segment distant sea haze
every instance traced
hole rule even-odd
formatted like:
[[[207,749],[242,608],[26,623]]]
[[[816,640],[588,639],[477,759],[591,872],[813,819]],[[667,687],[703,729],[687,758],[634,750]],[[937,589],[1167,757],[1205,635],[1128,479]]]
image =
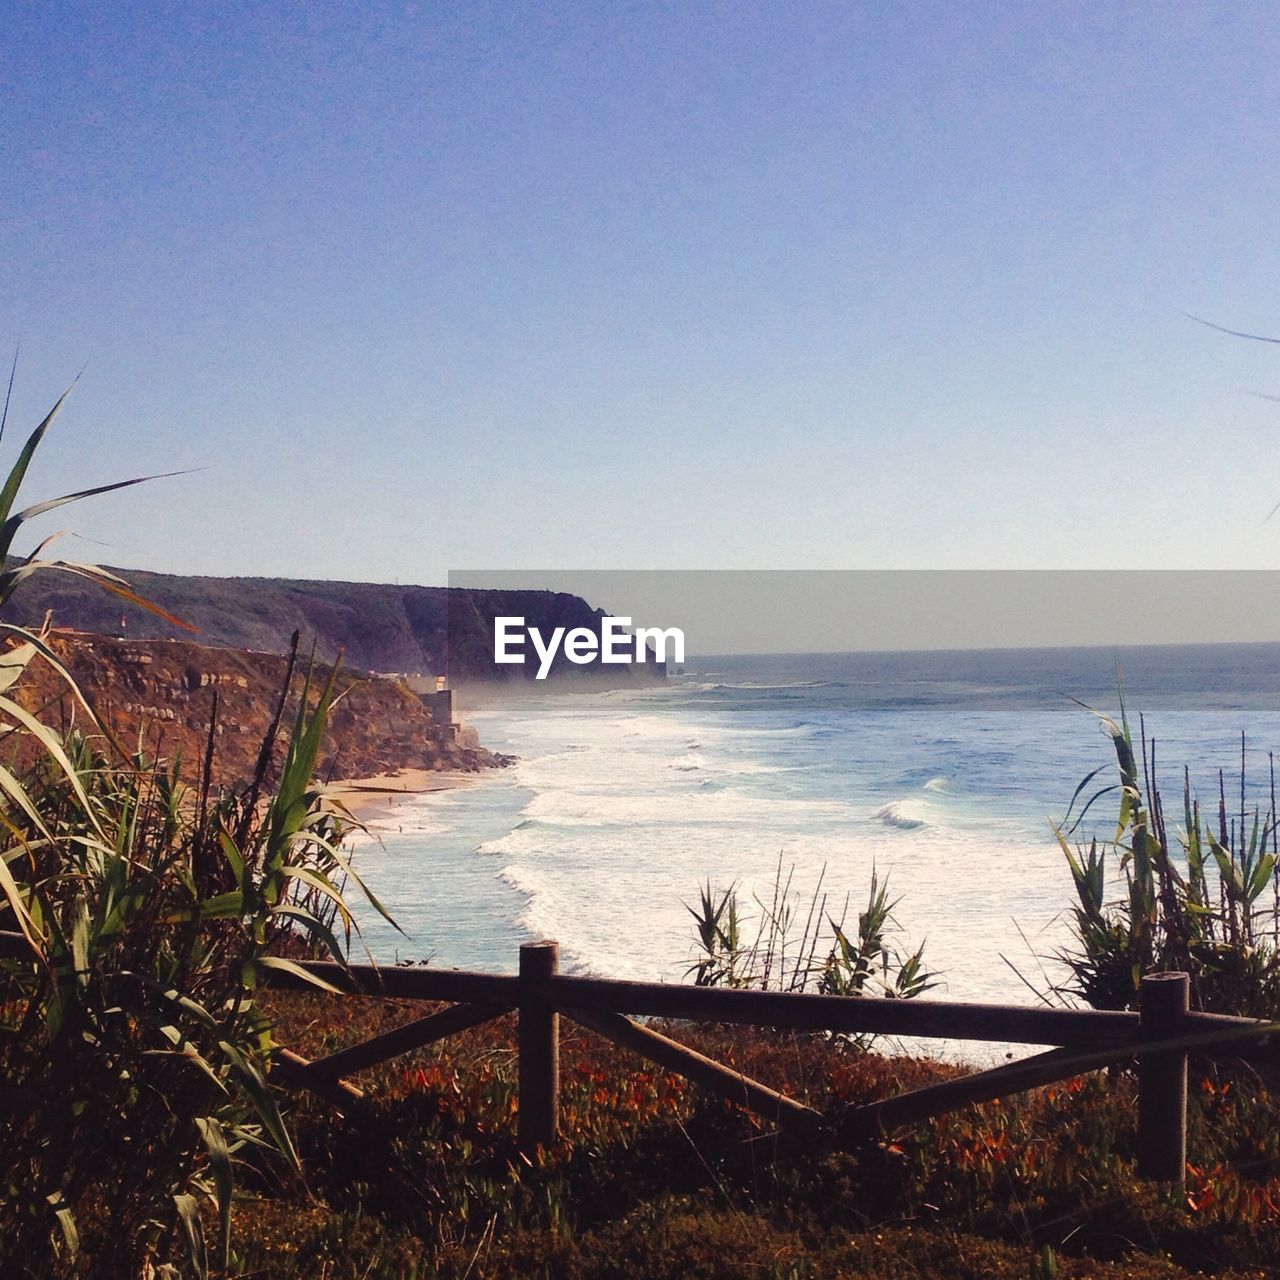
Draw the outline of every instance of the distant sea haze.
[[[1073,901],[1072,881],[1052,831],[1084,774],[1102,765],[1097,785],[1115,782],[1114,754],[1087,705],[1117,715],[1120,679],[1136,737],[1140,712],[1154,737],[1169,814],[1179,813],[1183,763],[1203,799],[1216,801],[1218,768],[1238,776],[1242,729],[1250,752],[1250,804],[1268,805],[1267,753],[1280,743],[1280,645],[1215,646],[695,658],[662,686],[608,691],[554,690],[516,700],[464,690],[462,709],[488,747],[515,754],[520,762],[465,788],[412,801],[395,812],[383,848],[362,846],[358,864],[410,939],[369,923],[368,942],[379,959],[432,956],[435,964],[511,971],[519,942],[534,937],[558,938],[567,970],[680,981],[690,961],[691,918],[685,908],[703,883],[739,885],[742,902],[771,894],[779,856],[804,904],[824,867],[829,913],[839,916],[848,893],[851,918],[863,904],[873,867],[889,880],[904,943],[927,940],[926,960],[944,976],[938,995],[967,1000],[1032,1000],[1005,957],[1034,982],[1044,982],[1038,962],[1066,942],[1065,920]],[[1115,795],[1099,800],[1081,833],[1114,831]]]

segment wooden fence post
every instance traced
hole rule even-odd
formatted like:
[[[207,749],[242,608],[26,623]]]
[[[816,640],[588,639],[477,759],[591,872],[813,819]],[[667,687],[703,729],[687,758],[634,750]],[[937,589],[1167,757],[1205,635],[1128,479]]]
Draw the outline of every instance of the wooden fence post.
[[[1187,1116],[1187,1054],[1174,1052],[1138,1056],[1139,1091],[1137,1161],[1139,1176],[1166,1183],[1181,1185],[1185,1180]],[[1143,1039],[1175,1037],[1183,1028],[1183,1019],[1189,1008],[1189,975],[1184,972],[1168,972],[1144,976],[1140,990],[1140,1022]]]
[[[520,949],[519,968],[520,985],[518,1035],[519,1078],[518,1116],[518,1142],[522,1152],[531,1156],[538,1146],[550,1147],[558,1135],[559,1103],[559,1015],[547,1006],[545,981],[558,972],[558,942],[542,941],[523,944]]]

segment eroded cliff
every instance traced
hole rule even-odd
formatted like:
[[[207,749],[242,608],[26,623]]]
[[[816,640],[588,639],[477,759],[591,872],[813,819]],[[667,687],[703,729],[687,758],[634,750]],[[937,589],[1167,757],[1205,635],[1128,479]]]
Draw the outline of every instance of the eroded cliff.
[[[285,657],[175,640],[128,640],[81,632],[53,631],[49,643],[102,718],[130,751],[140,745],[150,758],[181,756],[184,777],[194,779],[202,767],[213,723],[213,776],[219,783],[232,784],[251,776],[284,683],[287,665]],[[339,668],[335,701],[324,740],[319,771],[322,777],[361,778],[405,769],[476,770],[505,762],[483,748],[456,741],[451,726],[436,724],[420,699],[397,681]],[[43,707],[42,718],[69,723],[75,712],[62,680],[48,664],[37,659],[17,688],[29,709]],[[276,747],[278,757],[303,684],[301,662],[286,703],[285,731]],[[312,692],[328,679],[329,667],[316,667]]]

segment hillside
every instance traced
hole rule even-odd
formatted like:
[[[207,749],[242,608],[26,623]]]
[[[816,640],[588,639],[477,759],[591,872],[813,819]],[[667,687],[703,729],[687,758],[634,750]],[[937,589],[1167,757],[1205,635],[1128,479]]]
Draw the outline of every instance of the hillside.
[[[202,646],[189,641],[136,640],[62,631],[53,634],[49,643],[103,719],[129,751],[141,743],[150,758],[181,759],[185,778],[195,779],[206,754],[215,694],[217,702],[212,773],[216,781],[229,785],[251,776],[284,682],[287,661],[281,656]],[[455,741],[449,725],[437,725],[420,699],[399,683],[342,668],[338,680],[339,697],[330,715],[319,764],[320,777],[363,778],[404,769],[474,770],[506,762],[504,757]],[[44,662],[35,663],[18,691],[32,710],[62,703],[60,714],[46,709],[43,714],[65,723],[74,712],[61,680]],[[325,667],[315,677],[321,684],[329,675]],[[302,679],[295,675],[295,696]]]
[[[307,648],[314,638],[318,658],[331,662],[342,651],[349,666],[377,672],[447,674],[453,682],[531,677],[532,668],[492,664],[494,616],[521,616],[545,632],[555,627],[587,627],[598,635],[602,613],[577,596],[546,591],[482,591],[452,588],[285,579],[184,576],[114,568],[142,596],[199,629],[190,634],[82,579],[66,574],[37,574],[19,587],[9,607],[12,622],[33,627],[51,610],[57,626],[95,633],[143,639],[192,639],[204,644],[265,653],[284,653],[294,630],[300,630]],[[608,669],[612,679],[655,678],[665,674],[659,664]],[[592,668],[574,668],[561,657],[552,670],[557,676]]]

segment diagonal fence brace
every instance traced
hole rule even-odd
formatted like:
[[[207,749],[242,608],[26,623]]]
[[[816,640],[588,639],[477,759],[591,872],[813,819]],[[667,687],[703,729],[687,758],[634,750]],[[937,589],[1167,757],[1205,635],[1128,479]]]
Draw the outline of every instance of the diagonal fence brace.
[[[566,1009],[563,1013],[576,1023],[615,1043],[784,1128],[807,1135],[818,1135],[827,1123],[822,1114],[649,1028],[635,1022],[621,1014]]]
[[[457,1004],[310,1063],[306,1071],[314,1078],[332,1080],[363,1070],[446,1037],[493,1020],[509,1011],[503,1007]]]

